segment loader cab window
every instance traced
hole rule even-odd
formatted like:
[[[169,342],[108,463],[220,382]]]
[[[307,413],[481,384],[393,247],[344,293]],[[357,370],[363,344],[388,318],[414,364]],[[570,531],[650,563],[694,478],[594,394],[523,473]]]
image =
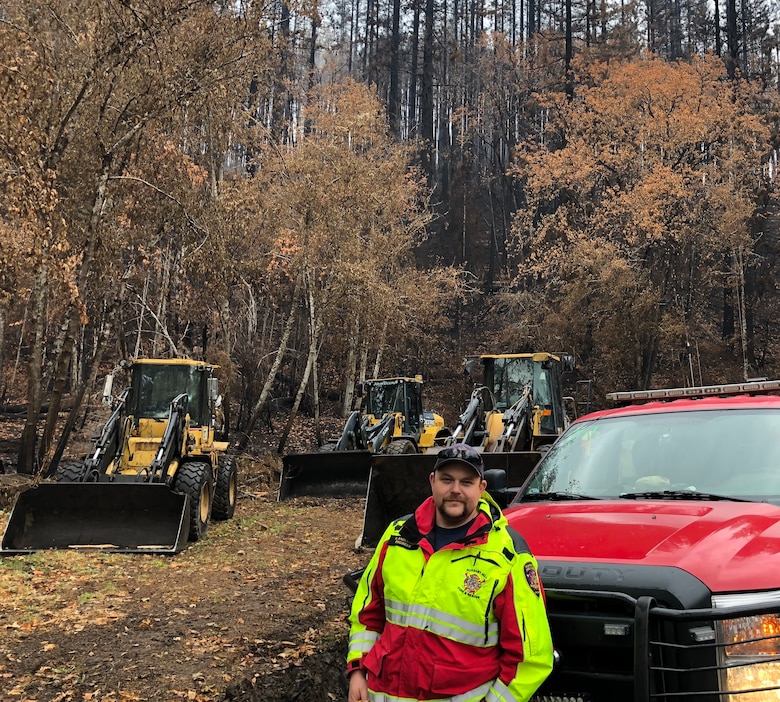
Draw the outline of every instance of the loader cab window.
[[[562,380],[558,366],[548,360],[535,363],[534,398],[534,404],[542,408],[543,412],[541,418],[541,429],[543,433],[557,434],[565,428],[566,423],[565,418],[562,414],[562,409],[564,405]]]
[[[563,395],[562,380],[558,366],[552,360],[535,360],[529,357],[484,358],[485,382],[488,387],[492,388],[495,399],[496,409],[506,410],[521,398],[526,389],[530,387],[534,405],[542,410],[540,420],[542,433],[556,435],[566,427],[565,417],[560,414],[563,403]]]
[[[417,386],[399,381],[390,380],[373,382],[369,385],[366,397],[366,413],[371,414],[378,418],[391,414],[399,413],[403,415],[405,431],[413,433],[419,430],[422,412],[422,398]]]
[[[534,399],[534,403],[543,409],[540,422],[543,433],[555,433],[555,425],[554,408],[551,396],[551,387],[549,374],[544,368],[540,368],[537,377],[537,381],[535,385]]]
[[[485,384],[492,389],[495,399],[496,409],[506,410],[521,398],[527,387],[533,387],[534,381],[534,367],[533,358],[500,358],[490,359],[491,363],[486,363],[485,374]]]
[[[168,420],[172,400],[182,392],[188,393],[188,411],[193,425],[201,425],[205,378],[204,373],[195,366],[185,365],[139,364],[133,367],[133,396],[136,400],[134,416],[163,420]]]
[[[403,385],[396,382],[388,381],[386,382],[375,382],[369,385],[366,401],[366,412],[379,418],[385,415],[399,412],[404,413],[404,398]]]
[[[405,386],[406,390],[406,406],[404,426],[405,432],[415,434],[419,432],[423,421],[423,413],[422,398],[419,385],[414,384],[409,384]]]

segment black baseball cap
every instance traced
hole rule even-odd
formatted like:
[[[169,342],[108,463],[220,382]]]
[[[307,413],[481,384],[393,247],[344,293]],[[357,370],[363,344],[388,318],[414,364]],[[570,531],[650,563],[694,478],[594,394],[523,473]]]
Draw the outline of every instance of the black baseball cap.
[[[480,453],[472,446],[465,444],[455,444],[442,449],[437,455],[437,459],[434,467],[434,471],[438,469],[447,463],[462,463],[467,465],[476,471],[480,479],[484,479],[484,464]]]

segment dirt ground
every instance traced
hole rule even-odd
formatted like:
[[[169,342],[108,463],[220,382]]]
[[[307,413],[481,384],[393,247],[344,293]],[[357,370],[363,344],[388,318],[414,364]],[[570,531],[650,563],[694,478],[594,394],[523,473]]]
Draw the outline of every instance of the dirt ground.
[[[342,577],[366,564],[370,554],[354,549],[364,517],[362,498],[300,498],[276,501],[281,460],[271,452],[255,445],[254,454],[239,457],[240,494],[234,519],[211,523],[206,538],[174,556],[49,551],[0,558],[0,699],[24,702],[174,700],[233,702],[315,702],[347,699],[343,674],[348,628],[346,618],[352,595]],[[0,474],[0,532],[6,527],[11,495],[21,486],[23,476]]]

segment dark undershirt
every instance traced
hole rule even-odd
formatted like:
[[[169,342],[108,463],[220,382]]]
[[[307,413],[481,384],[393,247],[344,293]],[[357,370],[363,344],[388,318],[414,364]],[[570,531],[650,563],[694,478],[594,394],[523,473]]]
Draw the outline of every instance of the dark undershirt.
[[[463,538],[466,534],[476,518],[476,517],[465,524],[454,528],[446,528],[435,525],[432,534],[432,545],[435,551]]]

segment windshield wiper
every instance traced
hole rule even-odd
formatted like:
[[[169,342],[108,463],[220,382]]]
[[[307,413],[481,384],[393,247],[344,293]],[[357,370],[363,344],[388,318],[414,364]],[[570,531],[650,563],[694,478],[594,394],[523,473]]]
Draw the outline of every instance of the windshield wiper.
[[[664,491],[654,491],[621,493],[618,498],[625,499],[668,499],[716,501],[725,501],[752,502],[752,500],[725,495],[721,495],[690,490],[666,490]]]
[[[592,496],[561,491],[548,492],[527,493],[520,497],[518,501],[522,502],[531,501],[548,501],[585,500],[597,500],[602,498]]]

